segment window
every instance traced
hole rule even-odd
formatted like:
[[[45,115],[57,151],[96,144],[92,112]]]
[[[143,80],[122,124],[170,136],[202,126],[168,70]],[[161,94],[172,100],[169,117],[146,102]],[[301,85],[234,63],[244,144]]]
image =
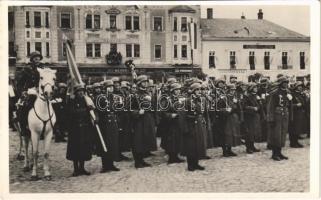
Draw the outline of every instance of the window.
[[[48,28],[49,28],[49,14],[47,11],[45,14],[45,27]]]
[[[29,15],[29,11],[26,11],[26,26],[30,27],[30,20]]]
[[[174,17],[174,26],[173,31],[175,31],[176,33],[177,29],[177,17]]]
[[[63,44],[62,47],[62,53],[63,57],[66,57],[67,54],[65,53],[67,52],[66,49],[67,51],[66,44],[67,43],[61,43]]]
[[[113,43],[110,45],[110,51],[113,52],[117,52],[117,44]]]
[[[110,15],[110,29],[116,29],[117,28],[116,25],[116,15]]]
[[[99,44],[95,44],[94,46],[95,50],[94,48],[95,52],[95,57],[101,57],[101,45]]]
[[[249,58],[250,70],[255,70],[255,52],[254,51],[250,51],[249,54]]]
[[[132,18],[134,18],[133,22],[134,20],[134,30],[139,30],[139,16],[135,16]]]
[[[174,45],[174,58],[177,58],[178,57],[178,53],[177,50],[178,52],[177,46],[178,45]]]
[[[215,51],[210,51],[209,54],[209,68],[215,68],[216,67],[215,64]]]
[[[162,31],[162,17],[154,17],[154,31]]]
[[[155,55],[155,59],[161,59],[161,45],[155,45],[155,53],[154,51]]]
[[[26,33],[26,37],[29,38],[30,38],[30,31],[27,31]]]
[[[87,14],[86,19],[86,29],[91,29],[92,27],[92,15],[91,14]]]
[[[46,42],[46,56],[49,57],[50,55],[50,47],[49,42]]]
[[[31,52],[30,47],[30,42],[27,42],[27,55],[29,58],[30,54],[30,50]]]
[[[182,17],[181,20],[181,30],[182,32],[186,32],[187,30],[187,17]]]
[[[126,19],[125,25],[126,23],[126,30],[131,30],[132,28],[132,17],[130,16],[126,16],[125,21]]]
[[[126,57],[132,57],[132,45],[130,44],[126,44]]]
[[[35,31],[35,38],[41,38],[41,32],[37,31],[36,33]]]
[[[174,41],[177,41],[177,35],[174,35]]]
[[[46,32],[46,38],[49,38],[50,36],[49,32]]]
[[[264,66],[265,70],[269,70],[270,68],[270,52],[264,52]]]
[[[300,52],[300,69],[305,69],[305,52]]]
[[[61,13],[61,17],[60,21],[61,19],[60,24],[61,28],[71,28],[71,14],[69,13]]]
[[[187,41],[187,36],[185,35],[182,36],[182,41]]]
[[[187,45],[182,45],[181,48],[181,54],[182,58],[187,58]]]
[[[35,42],[35,50],[39,52],[40,52],[41,55],[42,53],[42,43],[40,42]]]
[[[100,29],[100,15],[94,15],[94,29]]]
[[[86,56],[89,57],[93,57],[93,44],[86,44]]]
[[[282,52],[282,69],[287,69],[288,67],[288,53],[286,52]]]
[[[41,27],[41,12],[34,12],[34,27],[38,28]]]
[[[87,43],[86,46],[86,56],[90,58],[94,58],[94,57],[96,58],[101,57],[101,44],[97,44],[97,43],[95,44],[91,43]]]
[[[14,26],[14,12],[8,12],[8,22],[9,30],[12,30]]]
[[[230,68],[232,69],[236,69],[236,56],[235,51],[230,51]]]
[[[136,44],[134,46],[134,57],[139,58],[140,56],[140,45]]]

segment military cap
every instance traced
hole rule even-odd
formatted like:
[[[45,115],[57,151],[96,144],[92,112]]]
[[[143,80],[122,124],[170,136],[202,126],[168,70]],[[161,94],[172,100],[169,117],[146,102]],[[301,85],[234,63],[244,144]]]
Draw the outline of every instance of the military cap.
[[[194,83],[190,86],[191,92],[193,92],[197,89],[201,89],[201,86],[203,86],[199,83]]]
[[[93,88],[96,88],[101,87],[101,84],[97,82],[93,84]]]
[[[278,85],[283,84],[281,83],[287,82],[288,84],[289,81],[287,77],[283,75],[282,76],[278,76],[277,81],[276,81]]]
[[[167,79],[167,84],[170,85],[177,82],[176,78],[172,77]]]
[[[59,89],[60,88],[67,88],[67,85],[65,83],[61,82],[58,84]]]
[[[74,91],[76,92],[80,90],[85,90],[85,88],[84,84],[76,84],[74,87]]]
[[[248,88],[247,88],[249,92],[253,91],[254,88],[257,88],[257,84],[252,82],[251,81],[248,85]]]
[[[224,83],[225,85],[225,80],[221,79],[217,79],[215,83],[216,88],[219,84],[220,83]]]
[[[265,77],[264,77],[260,80],[260,84],[264,84],[269,82],[269,79]]]
[[[137,85],[143,82],[148,81],[148,77],[145,75],[141,75],[137,77],[136,82],[137,80]]]
[[[105,88],[106,87],[109,87],[114,85],[114,82],[111,80],[106,80],[104,83]]]
[[[234,84],[228,84],[227,87],[229,90],[236,90],[236,85]]]
[[[231,74],[230,79],[234,78],[236,79],[238,78],[234,75],[232,75]]]
[[[189,87],[193,82],[193,79],[191,78],[189,78],[185,80],[184,84]]]
[[[128,81],[121,81],[121,88],[129,88],[130,85]]]
[[[39,57],[41,61],[43,58],[43,57],[39,51],[35,51],[31,53],[30,54],[30,61],[32,61],[35,57]]]
[[[170,90],[171,92],[178,89],[181,89],[181,84],[177,83],[173,83],[172,85],[171,83]]]

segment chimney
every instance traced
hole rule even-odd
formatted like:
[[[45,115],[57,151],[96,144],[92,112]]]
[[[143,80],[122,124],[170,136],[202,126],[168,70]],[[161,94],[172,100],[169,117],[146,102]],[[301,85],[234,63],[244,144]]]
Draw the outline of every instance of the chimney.
[[[258,19],[261,20],[263,19],[263,14],[262,9],[259,9],[259,11],[257,15],[258,15]]]
[[[211,8],[207,8],[207,19],[213,19],[213,9]]]
[[[246,19],[246,18],[245,16],[243,12],[241,18],[242,19]]]

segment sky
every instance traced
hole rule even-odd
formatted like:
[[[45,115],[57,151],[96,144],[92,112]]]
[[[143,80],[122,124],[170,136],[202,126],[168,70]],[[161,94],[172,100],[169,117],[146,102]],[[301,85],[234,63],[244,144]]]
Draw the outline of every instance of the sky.
[[[259,9],[263,9],[262,10],[264,14],[264,19],[268,20],[284,27],[310,37],[310,11],[309,6],[298,6],[292,5],[294,6],[274,5],[259,5],[261,6],[253,5],[215,5],[207,6],[203,5],[201,8],[201,14],[202,18],[207,18],[207,8],[213,8],[213,18],[240,18],[243,13],[247,19],[257,19],[257,14]]]

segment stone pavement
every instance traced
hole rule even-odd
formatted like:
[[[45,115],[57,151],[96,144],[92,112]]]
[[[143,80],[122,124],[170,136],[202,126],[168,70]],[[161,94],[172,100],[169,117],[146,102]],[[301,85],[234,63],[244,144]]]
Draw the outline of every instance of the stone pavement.
[[[95,157],[90,161],[86,163],[86,169],[93,174],[89,176],[71,177],[73,168],[71,162],[65,159],[66,151],[66,143],[52,143],[50,154],[50,158],[51,172],[53,177],[52,181],[41,180],[33,182],[29,181],[31,172],[22,172],[23,162],[15,159],[18,150],[19,140],[16,132],[10,131],[9,139],[10,143],[9,167],[10,171],[10,193],[71,193],[76,192],[81,193],[140,192],[309,192],[309,140],[305,139],[301,141],[305,146],[303,149],[294,149],[287,146],[284,150],[284,154],[289,156],[290,160],[277,162],[270,160],[271,152],[266,150],[265,143],[256,144],[263,152],[250,155],[246,154],[244,145],[233,149],[239,156],[231,158],[222,158],[222,153],[220,148],[209,149],[207,154],[213,158],[209,160],[200,161],[200,164],[206,167],[205,171],[188,172],[186,168],[186,163],[166,165],[167,158],[162,150],[155,152],[156,156],[145,160],[153,165],[151,168],[135,169],[133,161],[116,163],[114,164],[121,169],[121,171],[102,174],[99,173],[101,166],[100,158]],[[43,177],[42,162],[43,157],[42,152],[43,146],[41,141],[40,148],[40,154],[39,175]],[[132,157],[130,153],[125,155]]]

